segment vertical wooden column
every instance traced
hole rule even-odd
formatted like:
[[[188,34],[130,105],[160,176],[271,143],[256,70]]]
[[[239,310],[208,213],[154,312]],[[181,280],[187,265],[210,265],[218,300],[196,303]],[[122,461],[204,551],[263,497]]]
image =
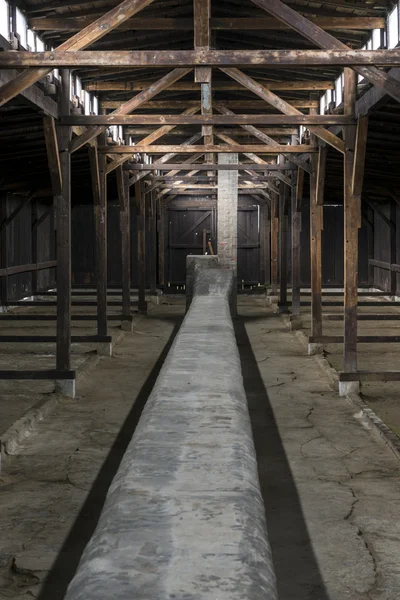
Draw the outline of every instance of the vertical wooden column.
[[[62,178],[61,194],[55,198],[56,210],[56,227],[57,233],[56,238],[57,260],[57,332],[56,355],[56,370],[61,371],[70,371],[71,367],[71,154],[69,148],[71,136],[71,127],[59,127],[58,136],[60,159],[60,166]],[[61,70],[61,85],[60,114],[66,115],[70,114],[70,70]],[[75,381],[60,380],[58,382],[58,387],[66,394],[73,397],[75,393]]]
[[[97,331],[99,336],[106,336],[108,332],[107,311],[107,285],[108,281],[107,266],[107,185],[106,162],[106,155],[98,152],[99,186],[99,196],[95,195],[94,212],[95,240],[95,261],[96,259],[95,271],[97,294]],[[106,144],[106,134],[102,133],[99,137],[99,142],[102,146]]]
[[[7,227],[5,227],[0,230],[0,268],[4,269],[8,267],[8,255],[7,232]],[[7,219],[8,215],[8,196],[5,192],[0,199],[0,222],[3,223]],[[2,306],[7,303],[8,299],[8,276],[4,276],[0,278],[1,302]]]
[[[154,192],[150,192],[149,211],[149,234],[150,242],[149,246],[150,252],[150,282],[149,280],[150,288],[150,292],[153,296],[157,294],[157,210],[156,197]]]
[[[165,240],[165,211],[163,202],[161,197],[156,198],[157,214],[157,221],[158,243],[158,277],[160,286],[166,287],[165,278],[165,246],[164,248]]]
[[[270,283],[271,276],[270,272],[271,262],[270,217],[270,210],[267,202],[264,202],[260,207],[260,255],[260,284],[266,288]]]
[[[131,286],[131,248],[130,215],[130,199],[129,172],[121,166],[116,169],[120,216],[121,248],[121,272],[122,294],[122,316],[121,327],[123,330],[132,331],[131,296],[130,290]]]
[[[37,265],[38,261],[38,229],[35,225],[38,219],[38,200],[34,197],[31,202],[31,259],[32,263]],[[37,267],[32,273],[32,295],[35,296],[38,291],[38,272]]]
[[[317,196],[318,168],[318,158],[315,154],[311,156],[312,171],[310,174],[310,248],[311,270],[311,336],[322,336],[322,240],[323,218],[323,205],[318,205]],[[317,343],[309,343],[309,354],[321,353],[323,349],[321,345]],[[310,135],[310,145],[316,145],[316,139],[314,135]],[[310,109],[310,114],[316,114],[316,109]]]
[[[279,196],[274,193],[271,204],[271,296],[276,298],[278,285],[278,265],[279,243],[279,208],[278,204],[279,200]]]
[[[138,310],[139,314],[147,314],[146,289],[146,241],[145,218],[145,197],[143,193],[141,180],[135,183],[136,210],[137,232],[137,270],[138,292]]]
[[[360,206],[353,194],[353,180],[356,128],[348,125],[344,130],[345,153],[344,158],[344,356],[343,371],[348,372],[357,372],[357,315],[358,293],[358,230],[360,223]],[[350,116],[355,116],[355,107],[357,84],[357,74],[351,69],[347,67],[344,71],[344,114]],[[351,388],[353,392],[360,387],[357,381],[349,384],[342,384],[342,387]],[[342,390],[342,393],[351,389]]]
[[[288,311],[287,293],[288,269],[288,245],[289,241],[288,232],[288,205],[289,187],[282,182],[280,182],[279,207],[279,277],[280,285],[278,307],[280,313],[287,313]]]
[[[296,185],[292,185],[291,200],[291,232],[292,270],[292,290],[291,321],[291,329],[301,328],[300,311],[300,299],[301,291],[300,287],[301,283],[300,279],[301,259],[300,261],[301,241],[301,214],[304,180],[304,170],[299,167],[296,177]]]
[[[390,221],[394,227],[390,227],[390,265],[397,264],[397,203],[390,197]],[[397,294],[397,274],[395,270],[390,270],[390,294],[392,298],[395,298]]]

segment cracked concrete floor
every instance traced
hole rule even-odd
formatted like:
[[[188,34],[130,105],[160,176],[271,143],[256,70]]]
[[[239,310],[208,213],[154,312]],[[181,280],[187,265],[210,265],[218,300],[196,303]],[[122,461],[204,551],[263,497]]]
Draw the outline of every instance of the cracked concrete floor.
[[[264,307],[261,301],[242,299],[237,333],[259,462],[260,478],[266,505],[266,514],[277,576],[280,600],[397,600],[400,595],[400,526],[398,516],[400,505],[400,476],[398,460],[373,433],[366,428],[352,406],[331,389],[329,379],[319,368],[314,358],[305,355],[305,350],[294,334],[288,331],[279,316]]]
[[[239,297],[240,318],[235,322],[258,458],[261,484],[266,506],[266,514],[281,600],[398,600],[400,585],[400,526],[397,519],[400,499],[400,477],[398,461],[385,446],[366,429],[350,405],[330,389],[330,383],[313,358],[306,357],[302,344],[285,327],[279,317],[254,298]],[[159,357],[183,311],[183,299],[170,306],[153,307],[148,319],[139,321],[132,336],[128,335],[116,346],[114,358],[101,360],[95,371],[81,382],[77,401],[62,400],[54,413],[41,423],[14,455],[6,460],[0,479],[0,598],[52,600],[62,600],[66,586],[73,574],[82,551],[95,526],[107,490],[163,359]]]
[[[142,407],[152,387],[164,358],[163,354],[175,327],[180,321],[182,313],[181,306],[150,306],[150,316],[137,321],[133,334],[127,334],[115,348],[113,358],[102,358],[96,369],[79,381],[78,396],[75,401],[63,399],[52,414],[39,424],[14,454],[4,460],[0,480],[0,598],[24,599],[30,597],[46,600],[62,600],[67,586],[74,573],[82,551],[94,529],[108,488],[130,439]]]

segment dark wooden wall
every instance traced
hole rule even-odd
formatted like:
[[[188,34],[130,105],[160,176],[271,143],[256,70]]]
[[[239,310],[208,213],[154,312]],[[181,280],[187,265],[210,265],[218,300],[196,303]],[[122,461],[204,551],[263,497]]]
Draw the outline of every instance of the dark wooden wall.
[[[1,268],[33,264],[32,242],[33,236],[33,224],[36,218],[41,216],[49,207],[49,201],[34,199],[26,205],[0,235],[1,253]],[[32,286],[33,278],[32,272],[12,275],[3,279],[1,287],[2,293],[2,301],[14,301],[31,295],[34,291]],[[37,227],[37,262],[44,262],[55,259],[55,244],[54,221],[53,212]],[[3,196],[1,204],[1,221],[7,218],[21,204],[22,196],[8,194]],[[55,268],[38,272],[38,289],[48,289],[55,286]]]
[[[326,205],[324,208],[324,229],[322,235],[322,279],[323,285],[338,286],[343,286],[344,278],[344,218],[342,205]],[[305,199],[303,203],[302,212],[301,253],[301,284],[305,286],[310,286],[310,218],[309,199]],[[367,226],[364,224],[359,233],[359,285],[368,285],[368,235]]]

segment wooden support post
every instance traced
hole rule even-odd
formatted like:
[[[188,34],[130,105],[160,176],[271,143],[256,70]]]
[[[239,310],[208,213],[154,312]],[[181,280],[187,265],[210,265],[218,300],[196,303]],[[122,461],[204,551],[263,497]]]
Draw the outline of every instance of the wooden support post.
[[[311,156],[312,172],[310,175],[310,241],[311,245],[310,249],[311,265],[311,336],[322,336],[322,240],[323,218],[323,206],[317,204],[317,181],[322,178],[318,176],[318,156]],[[309,354],[315,354],[322,352],[322,346],[315,344],[309,344]],[[311,144],[315,143],[314,137],[312,133],[310,141]],[[310,109],[310,112],[315,114],[315,109]]]
[[[289,187],[280,182],[279,183],[280,192],[279,197],[279,268],[280,290],[278,306],[280,313],[287,313],[288,311],[287,293],[288,271],[288,244],[289,240],[288,235],[288,207]]]
[[[0,229],[0,268],[5,270],[8,266],[8,255],[7,232],[7,228]],[[0,278],[1,302],[3,306],[7,304],[8,298],[8,279],[7,275]],[[1,222],[5,222],[8,217],[8,196],[6,192],[1,198],[0,205],[0,216]]]
[[[142,184],[139,180],[135,185],[136,209],[137,233],[137,270],[138,292],[138,310],[139,314],[147,314],[146,289],[146,258],[145,254],[146,242],[145,217],[145,196],[142,189]]]
[[[278,264],[279,242],[279,225],[278,198],[279,198],[277,194],[273,194],[273,198],[271,204],[271,296],[275,298],[277,294],[278,282]]]
[[[344,131],[345,150],[344,161],[344,356],[343,371],[348,372],[357,372],[357,314],[358,292],[358,228],[360,223],[359,204],[353,193],[354,149],[355,151],[356,129],[352,126],[347,126]],[[354,71],[346,67],[344,74],[344,109],[345,115],[354,116],[357,86],[357,77]],[[357,389],[341,389],[339,393],[344,394]],[[352,386],[358,388],[358,382],[351,382]]]
[[[36,198],[33,198],[31,205],[31,225],[31,263],[37,265],[38,261],[38,228],[34,225],[38,219],[38,202]],[[33,296],[37,295],[38,289],[38,272],[37,268],[32,272],[31,279],[31,287]]]
[[[158,278],[160,286],[165,286],[165,244],[165,210],[164,205],[161,198],[157,198],[156,202],[157,204],[157,220],[158,242]]]
[[[390,197],[390,220],[394,227],[390,229],[390,264],[397,264],[397,203]],[[393,299],[397,296],[397,273],[392,269],[390,272],[390,294]]]
[[[107,186],[106,163],[106,155],[97,154],[98,167],[99,173],[99,193],[94,204],[95,245],[95,271],[97,294],[97,333],[102,336],[106,336],[108,332],[107,313],[107,284],[108,280],[107,267]],[[102,143],[106,143],[105,134],[101,134],[100,139]]]
[[[297,186],[292,186],[291,197],[291,234],[292,242],[291,246],[292,254],[292,294],[291,317],[291,321],[292,329],[296,329],[301,327],[300,318],[300,273],[301,263],[300,258],[301,246],[300,242],[301,230],[301,202],[299,199],[298,195],[303,193],[303,190],[298,188],[300,178],[300,186],[302,175],[297,175]],[[298,209],[300,205],[300,211]]]
[[[129,196],[130,192],[129,181],[129,172],[125,170],[120,165],[116,170],[119,201],[120,217],[121,247],[121,267],[122,289],[122,317],[121,328],[128,331],[132,330],[132,320],[130,295],[131,281],[131,246],[130,223],[130,205]]]
[[[150,294],[155,295],[157,292],[157,229],[156,200],[155,193],[153,192],[149,195],[148,204],[148,215],[149,255],[149,276]]]
[[[260,247],[261,251],[260,268],[260,284],[266,288],[270,285],[271,277],[271,242],[270,237],[271,233],[270,220],[270,211],[267,202],[266,202],[260,206]]]
[[[71,365],[71,157],[69,149],[69,145],[72,132],[70,127],[60,127],[58,133],[62,182],[61,195],[55,197],[56,211],[56,223],[57,235],[56,239],[57,251],[57,334],[56,367],[57,371],[71,371]],[[61,81],[62,87],[61,91],[60,110],[61,114],[69,114],[70,106],[70,70],[61,70]],[[58,384],[70,397],[75,395],[74,381],[70,383],[69,388],[65,381]]]

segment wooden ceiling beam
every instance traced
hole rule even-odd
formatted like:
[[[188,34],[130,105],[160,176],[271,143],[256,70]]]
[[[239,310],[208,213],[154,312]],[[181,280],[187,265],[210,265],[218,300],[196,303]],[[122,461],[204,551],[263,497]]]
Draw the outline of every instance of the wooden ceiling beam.
[[[103,146],[98,148],[99,152],[104,154],[122,154],[131,155],[139,153],[154,154],[164,154],[172,152],[177,153],[223,153],[254,153],[273,155],[293,153],[314,153],[318,152],[318,147],[306,145],[281,145],[274,147],[269,147],[264,144],[260,145],[256,144],[250,145],[217,145],[205,145],[201,146],[195,145],[190,146],[184,145],[165,145],[161,146],[155,145],[128,146],[124,145],[120,146]]]
[[[400,65],[400,49],[382,50],[353,50],[347,49],[307,50],[190,50],[120,51],[63,51],[43,52],[5,51],[0,53],[0,68],[30,68],[27,72],[21,73],[7,87],[12,94],[9,98],[2,87],[0,91],[0,105],[43,77],[53,68],[110,67],[126,68],[153,67],[217,67],[242,66],[258,68],[263,67],[283,68],[288,67],[298,68],[326,66],[330,68],[350,66],[372,83],[384,88],[396,99],[400,98],[400,94],[397,89],[400,85],[389,81],[385,73],[368,65],[388,67]]]
[[[181,115],[155,115],[149,114],[133,115],[115,114],[106,115],[79,115],[63,116],[59,119],[61,125],[73,126],[77,125],[100,126],[123,125],[200,125],[246,125],[250,124],[257,125],[281,125],[285,126],[298,125],[322,125],[326,126],[333,125],[356,125],[355,119],[346,115],[307,115],[299,114],[285,115],[281,114],[241,115],[237,114],[233,116],[212,114],[208,116],[200,115],[185,116]]]
[[[323,29],[331,30],[354,31],[362,31],[376,29],[384,29],[386,25],[384,17],[365,17],[352,16],[348,17],[316,17],[309,20]],[[241,31],[260,30],[270,30],[275,31],[292,29],[291,27],[275,18],[212,18],[210,22],[210,30],[237,30]],[[153,31],[193,31],[193,19],[187,18],[133,18],[124,22],[118,29],[128,31],[136,30]],[[94,22],[95,18],[91,16],[81,17],[70,17],[60,16],[58,17],[36,17],[29,19],[29,28],[35,31],[52,31],[56,32],[63,31],[78,31]]]
[[[264,81],[256,80],[261,84],[268,89],[284,91],[314,91],[334,89],[334,83],[330,81],[307,80],[303,81]],[[99,92],[106,91],[121,91],[130,92],[134,91],[138,92],[146,89],[152,81],[144,81],[137,80],[133,81],[91,81],[84,84],[84,89],[87,91]],[[189,81],[180,81],[168,87],[169,91],[188,91],[199,92],[200,88],[199,84]],[[223,82],[217,81],[213,83],[213,91],[232,91],[243,90],[242,86],[231,82]]]
[[[155,0],[124,0],[121,4],[109,11],[91,24],[80,31],[57,48],[58,52],[74,51],[83,50],[88,47],[138,12],[152,3]],[[47,75],[53,69],[55,65],[49,65],[49,67],[33,69],[20,73],[12,80],[0,88],[0,106],[1,106],[32,85]]]
[[[179,68],[181,69],[175,69],[163,77],[155,83],[149,86],[149,88],[138,94],[125,103],[119,108],[114,111],[110,117],[114,116],[120,118],[125,115],[125,116],[162,91],[168,88],[169,85],[189,73],[192,69]],[[85,131],[82,135],[72,141],[70,147],[71,151],[74,152],[93,139],[102,133],[106,127],[100,126],[94,126]]]
[[[320,27],[285,4],[280,0],[252,0],[253,3],[291,27],[300,34],[319,47],[329,51],[341,51],[346,52],[348,46]],[[347,65],[351,67],[360,75],[379,88],[384,88],[389,95],[400,102],[400,82],[393,79],[388,74],[381,70],[376,68],[376,66],[383,66],[377,61],[374,60],[369,63],[375,66],[354,66],[362,63],[355,63]],[[386,66],[399,66],[394,64]]]
[[[236,68],[224,68],[222,71],[270,104],[286,115],[301,115],[300,111],[271,91],[264,88],[254,80]],[[319,138],[333,147],[344,154],[344,143],[335,135],[329,131],[319,127],[313,127],[309,130]]]
[[[135,147],[139,147],[142,145],[148,145],[159,139],[173,130],[175,126],[174,125],[170,126],[164,126],[154,131],[141,140],[136,143]],[[125,156],[114,160],[106,166],[106,174],[108,174],[120,166],[121,166],[128,160]],[[195,113],[199,110],[200,106],[199,101],[195,107],[191,107],[185,110],[183,114],[186,115],[190,115]]]
[[[141,109],[145,110],[182,109],[189,107],[199,106],[199,102],[195,100],[159,100],[149,102],[141,106]],[[265,109],[266,107],[265,102],[260,101],[242,100],[217,100],[215,102],[215,106],[223,102],[224,106],[234,109],[251,110]],[[289,99],[290,104],[297,108],[301,108],[306,109],[319,107],[319,100],[307,100]],[[100,108],[111,109],[115,109],[120,107],[125,102],[121,100],[119,101],[100,101]]]

